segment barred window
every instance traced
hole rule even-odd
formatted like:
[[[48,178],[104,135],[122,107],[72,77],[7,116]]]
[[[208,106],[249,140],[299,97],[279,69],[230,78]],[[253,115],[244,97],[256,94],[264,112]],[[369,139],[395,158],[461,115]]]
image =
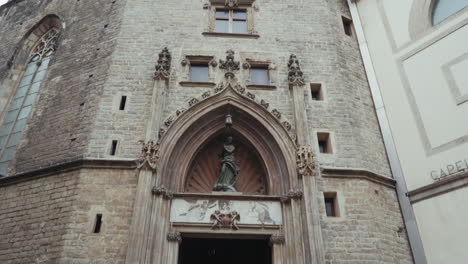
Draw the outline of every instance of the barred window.
[[[21,137],[22,132],[28,118],[37,95],[42,81],[44,77],[50,61],[50,57],[55,50],[59,31],[55,28],[51,28],[37,41],[21,79],[14,95],[8,107],[2,124],[0,127],[0,175],[6,175],[9,163],[14,157],[16,153],[16,149]]]

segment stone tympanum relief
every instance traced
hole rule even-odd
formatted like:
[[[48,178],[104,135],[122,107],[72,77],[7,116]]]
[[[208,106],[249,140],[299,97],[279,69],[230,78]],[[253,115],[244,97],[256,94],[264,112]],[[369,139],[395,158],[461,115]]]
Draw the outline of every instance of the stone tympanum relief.
[[[238,201],[228,200],[206,199],[174,199],[172,202],[170,220],[174,223],[208,224],[211,228],[239,228],[240,225],[282,225],[281,203],[274,201]]]

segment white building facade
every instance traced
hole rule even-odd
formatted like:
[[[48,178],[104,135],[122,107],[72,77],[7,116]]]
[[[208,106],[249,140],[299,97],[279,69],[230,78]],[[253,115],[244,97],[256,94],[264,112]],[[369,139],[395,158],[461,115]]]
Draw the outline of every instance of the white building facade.
[[[423,0],[361,0],[349,2],[355,29],[354,35],[359,42],[386,145],[392,166],[392,170],[398,186],[400,201],[412,247],[416,263],[466,263],[468,258],[467,243],[468,230],[466,224],[468,217],[468,206],[466,202],[468,195],[468,95],[468,0],[441,0],[437,1]]]

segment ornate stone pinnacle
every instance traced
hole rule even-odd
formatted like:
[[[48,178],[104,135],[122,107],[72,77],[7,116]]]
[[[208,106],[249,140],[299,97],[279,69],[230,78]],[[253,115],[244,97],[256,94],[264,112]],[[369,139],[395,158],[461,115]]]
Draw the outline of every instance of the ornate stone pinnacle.
[[[224,69],[226,71],[226,75],[225,73],[226,78],[230,79],[234,78],[235,75],[234,72],[239,70],[240,68],[240,62],[238,62],[234,61],[234,56],[235,52],[232,50],[228,50],[227,52],[226,61],[222,60],[220,60],[220,64],[219,68],[222,69]]]
[[[171,55],[166,46],[159,54],[159,56],[157,64],[155,67],[156,69],[154,77],[157,80],[165,80],[169,79],[170,74],[171,62]]]
[[[292,54],[291,55],[288,64],[289,73],[288,74],[288,80],[290,85],[297,85],[301,86],[304,85],[304,80],[303,73],[301,70],[298,59],[297,59],[296,55]]]
[[[316,167],[317,169],[315,157],[311,147],[309,146],[299,146],[298,150],[297,151],[296,159],[298,172],[300,176],[315,176],[316,174]]]
[[[181,243],[182,241],[182,237],[180,232],[172,231],[167,233],[167,237],[166,237],[168,241],[173,242]]]
[[[153,143],[155,142],[151,140],[146,143],[143,141],[139,141],[139,143],[143,145],[138,167],[140,169],[146,166],[153,170],[157,170],[157,164],[159,160],[159,144],[157,143]]]

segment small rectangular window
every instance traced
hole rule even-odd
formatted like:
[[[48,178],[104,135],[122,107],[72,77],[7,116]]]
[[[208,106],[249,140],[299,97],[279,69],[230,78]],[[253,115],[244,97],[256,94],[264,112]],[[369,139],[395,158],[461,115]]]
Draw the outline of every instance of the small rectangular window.
[[[321,101],[323,100],[322,85],[319,83],[312,83],[310,84],[311,92],[311,97],[313,101]]]
[[[320,153],[331,154],[332,152],[331,142],[329,133],[317,133],[318,145]]]
[[[215,14],[215,32],[227,33],[248,34],[247,19],[247,14],[245,10],[234,10],[217,10]]]
[[[269,74],[268,69],[265,67],[252,67],[250,70],[251,79],[250,81],[252,85],[270,85]]]
[[[342,16],[342,20],[345,34],[349,36],[351,36],[353,35],[353,31],[352,20],[346,17]]]
[[[324,193],[324,198],[325,206],[326,216],[331,217],[337,217],[339,216],[337,200],[337,196],[336,192],[326,192],[328,193]]]
[[[102,224],[102,214],[98,214],[96,215],[95,224],[93,229],[93,233],[100,233]]]
[[[190,81],[193,82],[208,82],[209,80],[208,76],[209,72],[209,68],[207,64],[206,65],[198,64],[193,64],[191,65],[190,74]]]

